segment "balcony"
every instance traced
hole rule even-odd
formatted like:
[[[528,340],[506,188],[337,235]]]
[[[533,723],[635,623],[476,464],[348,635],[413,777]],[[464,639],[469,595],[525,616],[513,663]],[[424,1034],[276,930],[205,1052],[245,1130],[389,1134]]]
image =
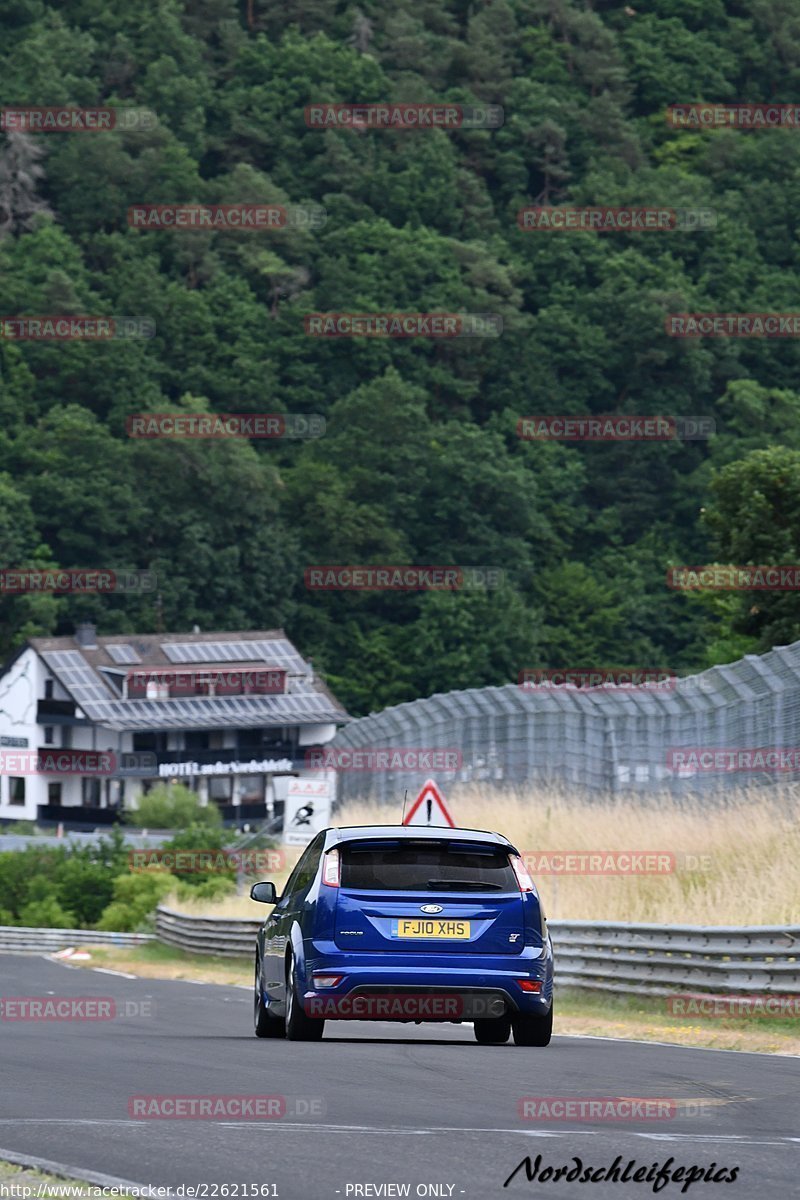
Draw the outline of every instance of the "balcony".
[[[84,718],[76,717],[76,703],[72,700],[56,700],[48,697],[47,699],[38,699],[36,720],[38,725],[56,725],[87,726],[92,723]]]
[[[218,697],[285,694],[287,689],[287,671],[281,668],[219,669],[205,667],[199,668],[130,669],[126,679],[126,695],[128,699],[160,699],[214,696]]]

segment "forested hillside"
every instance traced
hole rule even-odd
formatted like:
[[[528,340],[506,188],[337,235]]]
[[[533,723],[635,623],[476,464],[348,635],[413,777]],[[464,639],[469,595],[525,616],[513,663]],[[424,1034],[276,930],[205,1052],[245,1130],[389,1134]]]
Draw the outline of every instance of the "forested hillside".
[[[131,5],[99,0],[6,0],[0,8],[0,105],[136,106],[157,114],[154,128],[105,132],[0,133],[0,314],[141,314],[155,321],[155,337],[104,342],[0,340],[0,557],[2,564],[148,568],[160,579],[156,593],[113,596],[8,596],[0,600],[0,649],[7,653],[24,635],[70,631],[77,620],[95,620],[101,632],[284,627],[354,714],[440,690],[514,681],[526,666],[642,664],[686,671],[800,637],[797,593],[681,595],[664,584],[670,563],[800,562],[800,356],[796,339],[666,337],[667,312],[799,311],[800,130],[674,129],[665,120],[666,105],[697,100],[790,101],[800,93],[800,10],[793,0],[485,0],[280,0],[143,0]],[[309,129],[303,107],[321,102],[442,100],[502,105],[502,128],[407,131]],[[125,433],[130,414],[168,410],[323,414],[328,432],[315,440],[139,440]],[[710,415],[717,435],[701,441],[579,443],[520,440],[517,420],[539,413]],[[500,588],[451,592],[311,592],[303,582],[309,564],[483,564],[506,572]],[[718,226],[706,232],[522,232],[516,214],[524,204],[710,207]],[[303,331],[307,313],[389,311],[499,313],[504,335],[451,339],[312,338]],[[324,227],[245,232],[130,228],[130,205],[187,202],[323,205]]]

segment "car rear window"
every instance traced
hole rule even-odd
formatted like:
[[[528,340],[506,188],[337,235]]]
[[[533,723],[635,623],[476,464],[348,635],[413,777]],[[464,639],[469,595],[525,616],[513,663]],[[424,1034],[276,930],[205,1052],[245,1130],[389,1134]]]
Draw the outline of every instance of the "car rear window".
[[[507,851],[497,845],[427,841],[423,842],[396,841],[360,843],[345,843],[341,848],[341,883],[344,888],[395,891],[458,890],[458,884],[470,891],[517,891],[519,886],[510,864]]]

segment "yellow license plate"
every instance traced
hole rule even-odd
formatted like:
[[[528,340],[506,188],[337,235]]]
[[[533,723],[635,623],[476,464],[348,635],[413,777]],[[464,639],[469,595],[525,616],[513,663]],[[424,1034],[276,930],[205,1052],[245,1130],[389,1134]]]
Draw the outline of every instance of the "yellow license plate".
[[[398,919],[396,936],[403,938],[436,939],[451,939],[468,940],[470,936],[470,922],[464,920],[436,919]]]

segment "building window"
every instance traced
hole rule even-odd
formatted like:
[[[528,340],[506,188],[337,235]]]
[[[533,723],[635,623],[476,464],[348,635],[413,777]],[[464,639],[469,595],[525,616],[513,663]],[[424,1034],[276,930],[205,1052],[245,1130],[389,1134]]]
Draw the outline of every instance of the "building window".
[[[48,785],[48,804],[54,806],[60,806],[62,803],[62,782],[50,782]]]
[[[45,745],[54,745],[54,726],[44,726],[44,741]]]
[[[9,805],[22,806],[25,804],[25,777],[9,777]]]
[[[232,801],[232,788],[233,780],[229,777],[211,777],[208,784],[209,789],[208,793],[210,799],[220,805],[230,805]]]
[[[265,775],[245,775],[240,777],[240,802],[243,804],[260,804],[264,803],[265,795]]]
[[[184,748],[189,751],[203,751],[209,749],[209,733],[206,731],[187,731],[184,736]]]
[[[82,803],[84,807],[93,808],[99,808],[101,803],[101,780],[98,778],[82,778]]]
[[[236,730],[236,746],[239,751],[247,751],[253,749],[260,748],[261,744],[261,730],[258,728],[247,728]]]
[[[45,699],[52,699],[53,697],[54,683],[53,679],[49,678],[45,680]]]
[[[146,751],[162,753],[167,751],[167,736],[166,732],[161,731],[157,732],[142,732],[133,734],[133,751]]]
[[[273,750],[286,751],[291,744],[291,738],[288,730],[282,727],[268,728],[255,727],[246,729],[237,729],[236,734],[237,749],[241,752],[250,754],[255,751],[269,749]]]

